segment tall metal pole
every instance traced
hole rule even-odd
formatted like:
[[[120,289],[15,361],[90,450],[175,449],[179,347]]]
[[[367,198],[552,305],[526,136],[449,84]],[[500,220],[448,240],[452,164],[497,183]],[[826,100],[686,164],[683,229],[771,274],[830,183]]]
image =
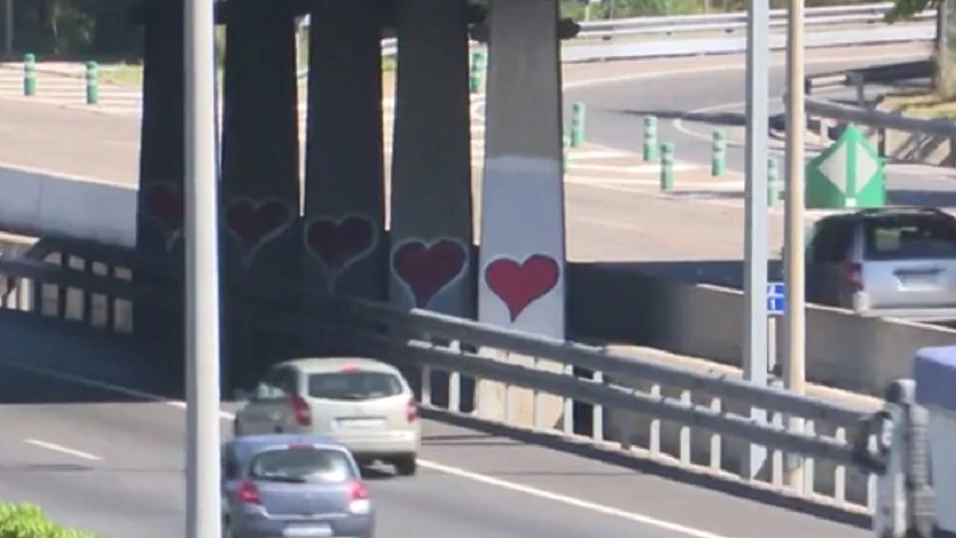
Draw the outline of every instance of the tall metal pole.
[[[14,54],[14,0],[5,0],[5,43],[4,50],[6,56],[12,58]]]
[[[744,334],[744,378],[752,383],[765,386],[768,380],[767,286],[768,282],[767,180],[769,113],[770,29],[769,0],[750,0],[747,17],[746,106],[745,221],[745,268],[744,283],[745,305]],[[755,478],[766,460],[766,446],[751,445],[743,472],[750,478]],[[752,409],[751,415],[754,420],[766,421],[766,410]]]
[[[804,0],[790,0],[788,13],[787,72],[788,77],[787,110],[787,175],[785,217],[785,283],[786,287],[784,377],[785,387],[789,390],[801,394],[805,392],[805,286],[804,237],[804,177],[805,171],[804,140],[806,124],[804,85],[805,72],[804,57]],[[803,461],[789,456],[787,476],[788,483],[792,488],[803,491]],[[789,417],[788,422],[790,430],[802,430],[802,420],[798,417]]]
[[[221,538],[219,387],[219,314],[217,186],[216,182],[215,65],[213,2],[209,0],[185,0],[185,140],[186,174],[184,185],[185,208],[186,306],[187,414],[187,453],[186,538]]]

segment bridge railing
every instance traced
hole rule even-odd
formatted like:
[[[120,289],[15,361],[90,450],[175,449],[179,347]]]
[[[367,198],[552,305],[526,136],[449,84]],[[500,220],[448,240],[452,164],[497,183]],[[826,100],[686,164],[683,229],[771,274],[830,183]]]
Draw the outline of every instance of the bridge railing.
[[[379,304],[320,295],[309,296],[308,304],[289,305],[274,297],[284,295],[258,286],[247,290],[249,303],[230,309],[229,315],[242,316],[257,311],[256,320],[271,332],[305,340],[319,348],[332,339],[348,340],[355,352],[388,358],[420,380],[423,406],[526,430],[545,433],[624,457],[647,458],[711,476],[738,481],[750,444],[768,447],[771,454],[752,482],[770,491],[781,491],[788,461],[803,460],[803,488],[793,494],[859,513],[871,513],[874,504],[877,467],[863,465],[874,458],[877,440],[866,427],[871,416],[883,407],[880,400],[815,386],[805,395],[797,395],[776,387],[758,387],[742,380],[739,370],[702,361],[680,361],[659,351],[637,349],[626,352],[555,340],[425,311],[401,311]],[[157,309],[182,308],[173,277],[160,264],[130,262],[133,257],[47,242],[38,260],[25,256],[0,256],[0,273],[33,295],[28,312],[124,334],[135,327],[131,305],[136,301]],[[787,431],[783,426],[784,415],[805,418],[803,431]],[[751,419],[753,408],[767,411],[767,421]],[[138,275],[145,283],[131,282]]]

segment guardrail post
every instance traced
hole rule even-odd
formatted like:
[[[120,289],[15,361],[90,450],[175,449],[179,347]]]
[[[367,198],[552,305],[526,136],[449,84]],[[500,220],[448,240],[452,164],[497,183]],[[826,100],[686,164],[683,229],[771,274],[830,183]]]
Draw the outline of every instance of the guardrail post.
[[[470,93],[479,93],[481,89],[486,65],[486,54],[484,50],[477,50],[472,53],[471,58],[471,64],[469,80]]]
[[[674,166],[674,153],[675,149],[673,143],[665,143],[661,145],[660,189],[663,191],[671,191],[674,186],[675,177]]]
[[[23,90],[24,96],[33,96],[36,92],[36,60],[35,55],[31,53],[24,54],[24,69]]]
[[[98,65],[96,61],[91,61],[86,64],[85,80],[86,82],[86,104],[91,105],[97,104],[99,99],[99,79],[98,81],[99,71]]]
[[[718,177],[724,174],[726,167],[727,145],[726,132],[722,130],[714,130],[712,137],[712,154],[711,173],[712,177]]]
[[[767,168],[767,203],[769,207],[775,207],[780,203],[781,187],[779,172],[779,163],[777,159],[773,157],[768,159]]]
[[[644,116],[643,121],[643,162],[654,162],[659,160],[659,146],[658,139],[657,118],[654,116]]]
[[[572,104],[571,128],[570,133],[570,147],[575,148],[580,147],[584,142],[585,137],[586,109],[585,104],[580,102],[576,102]]]

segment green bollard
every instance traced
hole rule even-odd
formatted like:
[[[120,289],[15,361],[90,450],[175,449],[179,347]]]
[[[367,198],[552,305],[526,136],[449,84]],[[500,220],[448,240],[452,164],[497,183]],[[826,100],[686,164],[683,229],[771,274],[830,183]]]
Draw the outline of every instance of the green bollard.
[[[586,112],[585,103],[577,102],[572,104],[572,110],[570,136],[570,148],[576,148],[584,144],[585,136]]]
[[[566,129],[564,129],[562,137],[562,149],[563,147],[562,156],[562,169],[564,173],[567,173],[568,168],[570,139],[569,135]]]
[[[24,96],[31,96],[35,95],[37,87],[36,74],[36,63],[35,54],[29,53],[24,55],[24,68],[23,91]]]
[[[479,50],[472,53],[471,60],[471,64],[469,80],[469,88],[471,93],[475,94],[480,92],[482,85],[483,77],[486,67],[486,54],[484,50]]]
[[[781,184],[779,174],[779,164],[776,158],[772,157],[768,159],[767,176],[767,203],[769,207],[774,207],[779,204],[781,196],[780,197]]]
[[[727,144],[726,133],[722,130],[714,130],[712,138],[712,160],[711,173],[712,177],[718,177],[723,175],[726,170]]]
[[[660,189],[665,192],[673,190],[674,186],[675,176],[674,166],[675,162],[674,155],[674,147],[673,143],[665,143],[661,145]]]
[[[655,162],[659,160],[659,151],[657,123],[657,118],[654,116],[644,116],[643,121],[643,127],[644,131],[643,138],[643,153],[642,157],[644,162]]]
[[[89,105],[94,105],[98,103],[99,97],[99,74],[98,63],[91,61],[86,63],[86,72],[85,76],[86,84],[86,103]]]

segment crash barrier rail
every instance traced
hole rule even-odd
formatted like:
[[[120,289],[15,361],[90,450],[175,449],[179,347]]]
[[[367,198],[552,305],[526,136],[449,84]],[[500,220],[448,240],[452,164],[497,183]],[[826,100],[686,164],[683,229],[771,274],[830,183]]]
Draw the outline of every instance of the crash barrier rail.
[[[420,310],[402,311],[378,304],[312,294],[308,305],[283,302],[292,290],[266,290],[259,284],[244,289],[248,304],[228,310],[235,316],[256,315],[257,328],[288,338],[305,338],[318,347],[334,339],[347,338],[356,350],[410,365],[421,372],[423,405],[435,405],[437,392],[451,412],[469,412],[472,408],[479,417],[506,425],[566,436],[580,433],[573,410],[576,402],[590,404],[588,443],[604,449],[644,457],[726,478],[740,476],[740,455],[751,444],[769,447],[768,471],[757,474],[754,482],[768,482],[770,490],[783,488],[784,461],[803,461],[803,486],[797,495],[860,512],[873,510],[879,444],[866,426],[877,405],[859,406],[792,393],[777,387],[759,387],[719,372],[677,367],[654,359],[650,351],[632,356]],[[50,242],[48,247],[60,257],[41,260],[12,257],[0,257],[0,274],[37,286],[60,290],[54,297],[73,297],[78,305],[87,297],[103,297],[107,302],[132,304],[135,300],[159,309],[182,308],[169,265],[125,255],[119,250],[70,248]],[[783,426],[783,415],[804,418],[803,431],[787,431]],[[111,267],[97,275],[83,268],[89,264],[78,256],[87,256]],[[32,309],[36,315],[61,318],[67,309]],[[117,274],[132,270],[148,282],[135,285]],[[76,320],[116,332],[127,331],[82,317]],[[766,421],[752,418],[755,408],[770,413]],[[91,310],[83,305],[71,307],[87,316]],[[445,385],[437,381],[436,372],[447,376]],[[466,389],[466,379],[474,380],[473,389]]]
[[[932,77],[934,68],[932,60],[922,60],[896,63],[863,68],[810,75],[805,78],[805,90],[807,97],[826,90],[850,86],[856,88],[857,98],[857,103],[862,106],[866,103],[865,88],[866,84],[881,83],[892,83]]]
[[[581,29],[576,39],[567,41],[562,48],[562,61],[567,62],[580,62],[708,54],[740,53],[746,50],[745,36],[726,37],[727,34],[741,34],[746,27],[746,11],[720,14],[642,17],[604,21],[580,22]],[[830,6],[807,8],[805,16],[808,35],[805,41],[807,47],[828,47],[932,40],[935,35],[935,10],[927,10],[916,15],[911,22],[890,26],[883,25],[859,31],[834,30],[840,26],[879,25],[893,4],[887,2],[846,6]],[[786,10],[771,10],[771,28],[784,28],[786,24]],[[397,56],[397,38],[382,40],[383,57]],[[775,51],[785,47],[784,36],[778,33],[773,36],[771,46]],[[708,34],[724,34],[724,37],[704,37]],[[303,27],[308,28],[308,19]]]

